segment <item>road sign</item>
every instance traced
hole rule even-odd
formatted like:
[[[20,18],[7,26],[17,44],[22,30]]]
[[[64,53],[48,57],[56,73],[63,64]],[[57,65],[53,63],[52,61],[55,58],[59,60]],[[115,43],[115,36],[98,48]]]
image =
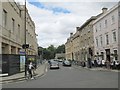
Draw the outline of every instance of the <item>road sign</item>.
[[[25,54],[25,52],[22,48],[19,52],[19,54]]]
[[[29,44],[23,44],[22,47],[24,49],[29,48]]]

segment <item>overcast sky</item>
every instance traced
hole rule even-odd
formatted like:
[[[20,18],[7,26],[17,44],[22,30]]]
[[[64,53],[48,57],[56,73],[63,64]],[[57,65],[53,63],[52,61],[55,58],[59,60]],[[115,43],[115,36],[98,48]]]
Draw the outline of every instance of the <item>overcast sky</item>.
[[[39,46],[46,47],[50,46],[48,45],[53,45],[57,46],[63,44],[67,41],[67,39],[70,35],[71,32],[75,33],[76,29],[76,27],[80,27],[84,22],[92,16],[94,16],[102,12],[101,10],[103,7],[107,7],[109,9],[115,5],[120,0],[104,0],[104,3],[103,0],[28,0],[27,5],[27,7],[29,11],[30,15],[35,23],[36,27],[36,32],[38,35],[37,37]]]

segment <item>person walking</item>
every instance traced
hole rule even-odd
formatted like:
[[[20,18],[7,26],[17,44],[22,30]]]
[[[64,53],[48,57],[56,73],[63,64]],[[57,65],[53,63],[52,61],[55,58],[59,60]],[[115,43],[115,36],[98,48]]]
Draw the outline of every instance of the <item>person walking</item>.
[[[102,68],[105,68],[105,60],[102,60]]]
[[[32,68],[34,68],[33,64],[32,63],[31,61],[28,66],[28,72],[29,74],[31,79],[34,79],[32,73]]]
[[[106,64],[108,71],[110,68],[110,61],[108,60],[106,60]]]

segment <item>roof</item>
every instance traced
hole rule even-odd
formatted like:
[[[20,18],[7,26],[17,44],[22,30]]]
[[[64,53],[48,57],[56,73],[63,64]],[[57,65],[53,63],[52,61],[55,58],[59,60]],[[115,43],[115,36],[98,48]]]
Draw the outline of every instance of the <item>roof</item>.
[[[96,20],[97,18],[97,16],[93,16],[85,22],[81,27],[79,27],[78,31],[79,31],[87,25],[93,20]]]

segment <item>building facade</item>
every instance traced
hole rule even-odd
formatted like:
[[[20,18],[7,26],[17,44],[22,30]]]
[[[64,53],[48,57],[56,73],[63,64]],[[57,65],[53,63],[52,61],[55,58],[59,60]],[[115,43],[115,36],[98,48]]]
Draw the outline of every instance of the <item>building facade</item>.
[[[120,60],[120,38],[119,40],[120,36],[119,38],[120,32],[120,26],[119,28],[120,20],[120,12],[118,8],[119,8],[119,4],[116,5],[110,9],[108,11],[106,8],[106,12],[104,14],[94,21],[93,25],[94,31],[94,43],[95,49],[94,49],[96,57],[99,59],[105,60],[106,62],[106,60],[110,61],[115,60]]]
[[[73,50],[72,48],[73,52],[73,60],[79,61],[80,59],[80,49],[79,42],[80,44],[79,39],[79,33],[78,29],[79,27],[76,28],[76,32],[73,36],[73,40],[72,38],[73,42],[72,40],[73,44]]]
[[[25,51],[22,48],[22,46],[25,42],[25,27],[24,29],[25,21],[25,6],[23,5],[21,5],[15,2],[11,2],[7,1],[9,2],[0,2],[1,8],[0,14],[2,18],[0,26],[0,32],[2,32],[2,34],[0,36],[0,41],[1,39],[0,46],[1,44],[0,50],[1,48],[1,52],[0,54],[19,54],[21,50],[22,51]],[[38,47],[37,42],[35,31],[35,25],[30,16],[28,12],[28,11],[27,9],[26,16],[26,41],[28,45],[29,43],[30,47],[29,49],[28,47],[27,54],[32,55],[37,55],[37,50],[38,52],[37,47]]]
[[[87,61],[89,57],[90,58],[93,59],[94,49],[94,45],[93,30],[93,21],[98,17],[94,16],[92,17],[85,22],[79,29],[79,35],[80,35],[79,39],[80,43],[79,42],[80,52],[80,60],[83,61]]]
[[[65,53],[56,53],[55,58],[56,59],[65,59]]]
[[[66,43],[65,44],[65,56],[67,60],[70,59],[68,60],[73,60],[74,59],[73,52],[73,33],[70,33],[70,37],[68,38]]]

